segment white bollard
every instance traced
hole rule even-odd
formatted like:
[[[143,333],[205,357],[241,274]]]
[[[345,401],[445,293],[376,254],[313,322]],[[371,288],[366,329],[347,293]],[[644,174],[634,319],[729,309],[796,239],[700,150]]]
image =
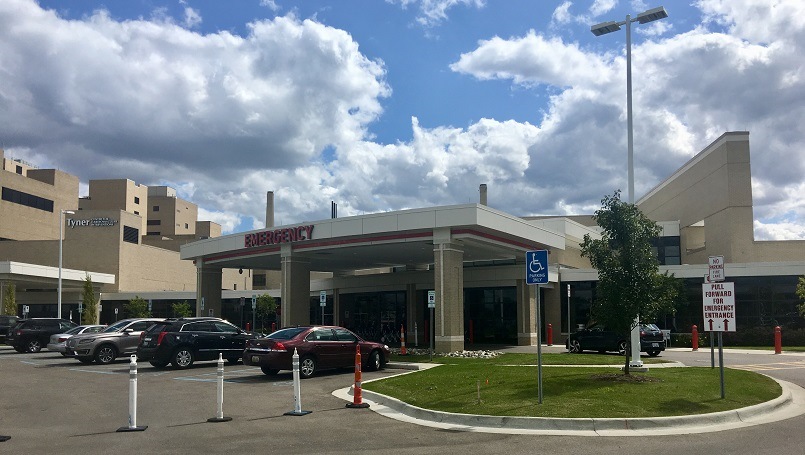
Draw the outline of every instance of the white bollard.
[[[294,410],[284,413],[284,415],[288,415],[299,416],[311,413],[313,411],[303,411],[301,408],[301,389],[299,367],[299,356],[295,347],[292,359],[293,382],[294,396]]]
[[[223,394],[224,372],[224,361],[220,352],[217,367],[217,412],[216,417],[210,418],[206,421],[211,422],[222,422],[231,421],[232,417],[225,417],[223,414]]]
[[[131,355],[129,377],[129,425],[126,427],[122,427],[118,428],[117,432],[123,432],[144,431],[148,426],[137,426],[137,360],[136,355]]]

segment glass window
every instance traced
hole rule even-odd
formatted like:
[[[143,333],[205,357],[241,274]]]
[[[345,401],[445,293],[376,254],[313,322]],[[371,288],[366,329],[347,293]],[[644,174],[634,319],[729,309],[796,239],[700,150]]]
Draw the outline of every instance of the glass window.
[[[337,341],[334,336],[332,329],[314,329],[306,338],[307,341]]]
[[[283,340],[289,340],[295,337],[307,329],[301,328],[295,327],[297,328],[292,328],[282,329],[275,332],[269,335],[269,338]]]
[[[238,328],[230,324],[223,322],[213,322],[214,325],[217,329],[217,331],[227,333],[238,333]]]
[[[157,205],[153,206],[153,212],[158,212],[160,209],[161,208]]]
[[[187,324],[184,325],[181,329],[182,332],[215,332],[217,331],[215,327],[212,322],[205,321],[199,322]]]
[[[357,341],[357,337],[349,331],[345,329],[335,329],[336,337],[338,341],[342,341],[353,342]]]
[[[139,204],[140,200],[138,196],[137,198],[135,195],[134,199],[134,203],[137,204]]]
[[[147,322],[145,321],[139,321],[130,325],[130,326],[126,328],[135,331],[141,331],[145,330],[148,326]]]

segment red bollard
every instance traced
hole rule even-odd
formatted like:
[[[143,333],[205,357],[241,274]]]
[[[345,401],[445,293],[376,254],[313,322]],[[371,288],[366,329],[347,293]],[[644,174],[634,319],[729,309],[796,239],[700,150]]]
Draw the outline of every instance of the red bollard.
[[[368,408],[370,404],[362,402],[362,391],[361,382],[362,378],[361,369],[362,360],[361,362],[360,344],[356,345],[355,368],[355,380],[353,394],[353,402],[345,404],[347,408]]]
[[[547,345],[552,347],[553,343],[553,331],[552,324],[549,323],[547,326]]]
[[[248,333],[251,329],[250,323],[248,321],[246,324],[246,330]]]
[[[696,325],[692,325],[692,351],[698,351],[698,330]]]
[[[469,342],[470,344],[474,344],[474,331],[473,320],[469,320]]]
[[[781,327],[777,325],[774,329],[775,354],[781,354]]]
[[[271,326],[271,330],[272,332],[276,331],[276,323],[274,322],[272,322]]]

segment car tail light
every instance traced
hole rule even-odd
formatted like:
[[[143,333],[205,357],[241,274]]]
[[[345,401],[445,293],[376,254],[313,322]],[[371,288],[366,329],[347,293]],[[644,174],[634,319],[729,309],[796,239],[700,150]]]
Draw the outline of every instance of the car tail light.
[[[275,342],[275,346],[274,349],[278,351],[285,351],[287,350],[284,344],[280,342]]]
[[[146,332],[144,331],[140,333],[139,339],[139,343],[143,343],[142,342],[145,336]]]
[[[64,342],[70,337],[59,337],[58,340],[59,343]]]
[[[157,342],[157,346],[160,346],[164,338],[167,334],[169,332],[161,332],[158,337]]]

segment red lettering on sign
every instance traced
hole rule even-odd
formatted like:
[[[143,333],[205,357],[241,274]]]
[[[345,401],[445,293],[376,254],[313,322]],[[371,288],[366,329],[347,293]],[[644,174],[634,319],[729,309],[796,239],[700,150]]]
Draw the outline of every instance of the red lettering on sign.
[[[244,234],[244,247],[249,248],[257,246],[272,245],[282,243],[288,243],[312,239],[313,225],[307,225],[294,227],[263,231],[255,233]]]

